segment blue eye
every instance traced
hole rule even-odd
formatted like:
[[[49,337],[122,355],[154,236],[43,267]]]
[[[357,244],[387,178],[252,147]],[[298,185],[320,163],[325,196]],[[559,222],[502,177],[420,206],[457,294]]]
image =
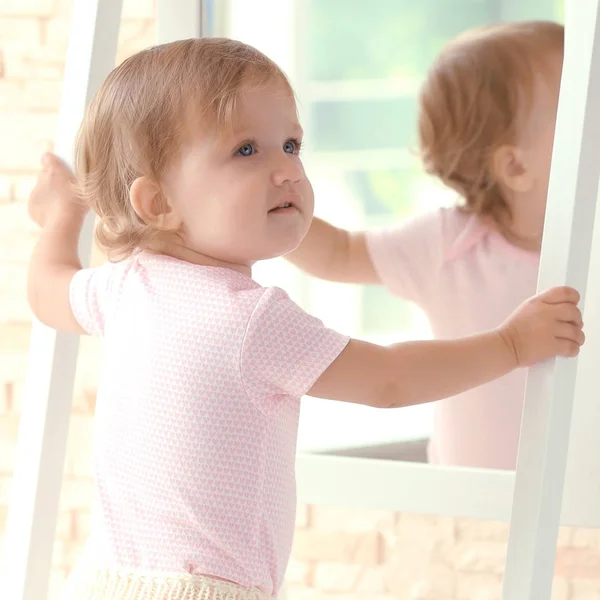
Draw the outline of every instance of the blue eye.
[[[243,145],[236,151],[236,155],[245,157],[250,156],[255,153],[255,148],[253,144],[249,143],[247,143]]]
[[[297,152],[298,148],[298,143],[293,140],[289,140],[283,145],[284,152],[294,154]]]

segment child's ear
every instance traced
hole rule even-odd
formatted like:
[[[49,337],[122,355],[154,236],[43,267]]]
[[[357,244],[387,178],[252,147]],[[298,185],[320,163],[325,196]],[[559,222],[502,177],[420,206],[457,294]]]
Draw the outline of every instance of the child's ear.
[[[175,231],[180,229],[181,225],[181,219],[177,212],[164,196],[158,185],[147,177],[139,177],[133,183],[130,188],[129,197],[130,203],[135,212],[144,223],[157,229],[165,231]]]
[[[504,145],[496,150],[492,158],[492,170],[496,180],[511,191],[523,193],[530,191],[534,183],[533,179],[527,167],[524,152],[516,146]]]

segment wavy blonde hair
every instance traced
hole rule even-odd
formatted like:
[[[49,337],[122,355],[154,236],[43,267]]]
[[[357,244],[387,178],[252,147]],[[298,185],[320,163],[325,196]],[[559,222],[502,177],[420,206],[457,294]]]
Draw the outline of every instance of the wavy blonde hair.
[[[540,75],[551,77],[549,54],[557,53],[562,57],[564,46],[564,27],[557,23],[546,21],[525,21],[497,25],[471,30],[452,41],[443,49],[428,72],[420,93],[418,125],[419,150],[425,169],[461,195],[463,208],[466,212],[498,218],[502,212],[510,218],[510,210],[492,170],[492,159],[495,152],[502,145],[515,143],[518,126],[533,104],[535,78]]]
[[[275,63],[256,49],[241,42],[223,38],[205,38],[184,40],[149,48],[132,56],[111,72],[89,106],[76,141],[75,166],[81,197],[99,217],[96,232],[97,243],[112,261],[127,258],[135,249],[147,247],[161,233],[144,223],[134,211],[128,198],[131,185],[138,177],[145,176],[159,184],[161,176],[176,159],[192,128],[196,133],[203,123],[221,128],[232,124],[241,90],[249,84],[263,85],[275,81],[283,81],[291,88],[285,75]]]

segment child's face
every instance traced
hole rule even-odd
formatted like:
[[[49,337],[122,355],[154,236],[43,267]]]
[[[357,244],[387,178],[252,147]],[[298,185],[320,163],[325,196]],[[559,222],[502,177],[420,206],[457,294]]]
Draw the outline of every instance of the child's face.
[[[312,219],[314,206],[313,191],[298,154],[302,137],[302,130],[298,121],[295,101],[289,89],[282,83],[274,83],[259,87],[247,87],[239,99],[233,131],[199,135],[185,149],[178,164],[170,170],[165,180],[165,189],[173,206],[182,219],[185,246],[197,252],[215,259],[241,265],[250,265],[255,261],[279,256],[294,250],[305,235]]]

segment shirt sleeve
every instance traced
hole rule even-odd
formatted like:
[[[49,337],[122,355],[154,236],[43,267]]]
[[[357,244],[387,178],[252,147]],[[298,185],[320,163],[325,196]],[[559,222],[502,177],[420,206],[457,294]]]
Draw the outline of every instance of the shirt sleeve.
[[[394,294],[416,303],[421,306],[426,305],[438,278],[443,263],[444,249],[443,214],[441,210],[414,217],[399,225],[366,233],[367,248],[374,267],[383,285]]]
[[[78,323],[88,334],[100,337],[104,337],[106,316],[108,308],[110,284],[115,265],[108,263],[96,268],[88,268],[78,271],[73,278],[70,285],[70,302],[73,313]]]
[[[279,288],[267,288],[259,299],[249,320],[241,352],[241,374],[248,397],[258,408],[267,414],[272,414],[277,408],[284,397],[302,398],[348,344],[350,338],[325,327],[320,320],[306,313]]]

